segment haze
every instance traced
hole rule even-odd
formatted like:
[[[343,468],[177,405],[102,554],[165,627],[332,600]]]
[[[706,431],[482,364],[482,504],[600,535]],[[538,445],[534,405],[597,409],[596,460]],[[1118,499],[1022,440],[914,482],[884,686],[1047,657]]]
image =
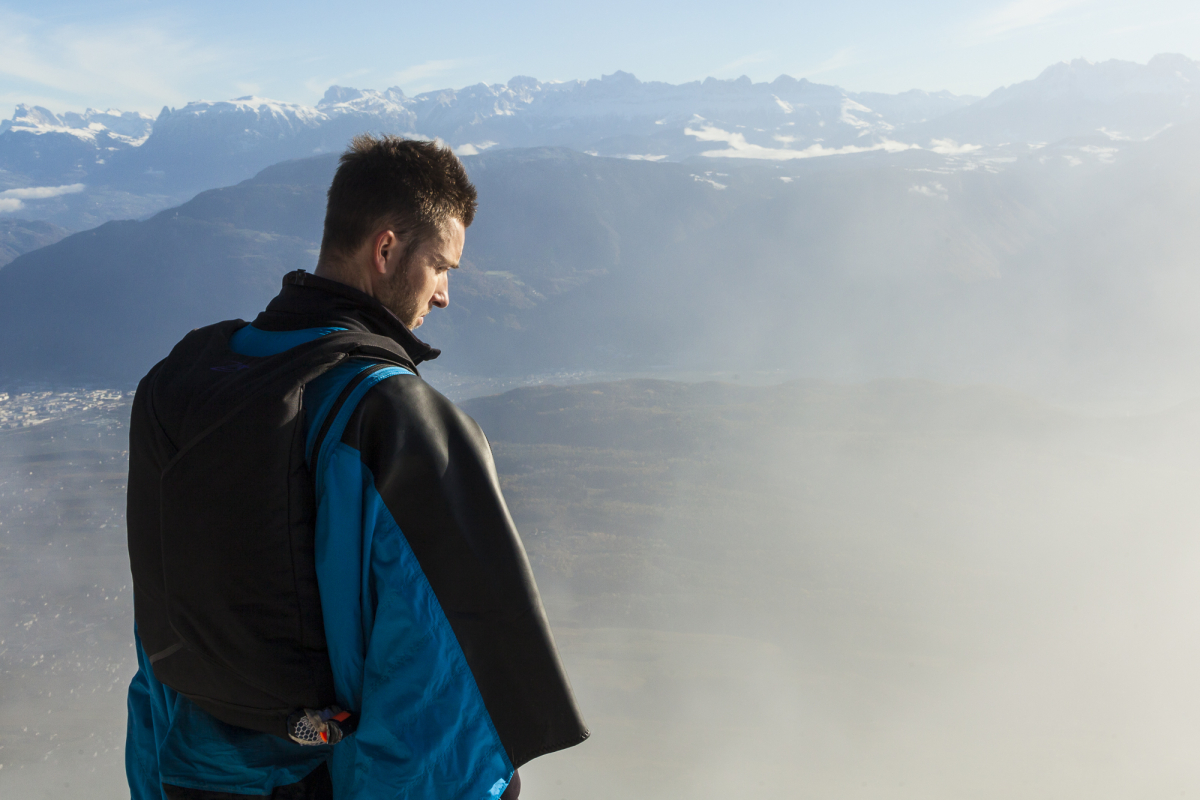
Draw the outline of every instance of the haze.
[[[1200,515],[1200,61],[1194,60],[1200,13],[1184,3],[1019,2],[1006,4],[693,7],[650,6],[396,9],[368,4],[341,18],[325,9],[103,5],[5,6],[0,15],[0,102],[22,104],[0,128],[0,665],[0,798],[124,798],[125,689],[135,669],[124,519],[127,419],[136,379],[191,326],[257,313],[288,270],[314,266],[327,184],[346,137],[363,128],[444,140],[461,154],[482,198],[450,300],[419,332],[445,353],[421,372],[484,427],[592,739],[521,768],[527,800],[821,797],[912,800],[1186,797],[1200,793],[1200,543],[1194,534]]]

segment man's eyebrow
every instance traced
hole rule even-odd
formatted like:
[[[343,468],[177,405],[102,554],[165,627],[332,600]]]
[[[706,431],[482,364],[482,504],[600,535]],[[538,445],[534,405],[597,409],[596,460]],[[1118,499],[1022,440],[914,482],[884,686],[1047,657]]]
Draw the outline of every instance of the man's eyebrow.
[[[457,269],[459,266],[459,262],[452,262],[440,255],[437,257],[440,264],[444,265],[451,269]]]

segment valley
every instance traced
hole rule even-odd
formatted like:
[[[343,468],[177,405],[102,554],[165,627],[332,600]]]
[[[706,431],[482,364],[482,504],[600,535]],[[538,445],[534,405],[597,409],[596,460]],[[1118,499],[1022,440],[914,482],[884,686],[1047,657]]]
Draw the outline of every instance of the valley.
[[[528,388],[462,401],[490,436],[507,500],[523,537],[593,738],[585,745],[522,770],[531,798],[771,796],[793,790],[796,774],[815,791],[849,797],[1056,796],[1064,792],[1116,798],[1146,784],[1172,793],[1196,780],[1188,753],[1200,734],[1183,711],[1200,703],[1189,679],[1200,659],[1189,632],[1200,629],[1191,563],[1200,420],[1192,406],[1150,417],[1095,418],[1064,411],[1005,390],[910,381],[845,384],[805,381],[763,387],[638,379]],[[96,797],[120,797],[124,685],[134,669],[129,642],[131,618],[122,525],[125,398],[73,402],[47,422],[0,431],[5,512],[0,535],[5,593],[0,650],[5,712],[27,730],[7,728],[0,743],[0,793],[55,798],[63,783],[88,781]]]

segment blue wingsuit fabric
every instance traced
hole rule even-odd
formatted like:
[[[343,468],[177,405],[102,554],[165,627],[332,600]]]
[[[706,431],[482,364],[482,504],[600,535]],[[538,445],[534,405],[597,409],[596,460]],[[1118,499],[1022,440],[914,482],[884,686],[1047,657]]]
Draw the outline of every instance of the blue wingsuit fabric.
[[[420,381],[419,377],[397,366],[377,370],[359,382],[334,419],[319,453],[311,452],[316,432],[343,388],[370,363],[352,360],[317,378],[305,390],[304,403],[309,426],[309,458],[317,485],[316,567],[328,647],[338,702],[344,708],[362,710],[357,732],[336,746],[305,747],[265,734],[225,725],[156,679],[138,639],[139,670],[130,686],[126,760],[133,800],[162,798],[161,784],[260,796],[301,779],[323,762],[328,763],[336,798],[431,800],[499,797],[515,772],[448,620],[404,535],[375,488],[375,478],[356,450],[342,441],[342,431],[361,398],[383,381]],[[273,332],[247,326],[234,335],[233,350],[247,356],[271,355],[342,328],[328,327]]]

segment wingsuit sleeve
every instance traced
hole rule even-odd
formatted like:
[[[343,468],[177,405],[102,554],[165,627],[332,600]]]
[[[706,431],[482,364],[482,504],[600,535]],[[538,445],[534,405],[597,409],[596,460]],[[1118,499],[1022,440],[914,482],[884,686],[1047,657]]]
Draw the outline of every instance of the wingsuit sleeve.
[[[128,711],[125,760],[127,776],[132,800],[161,800],[162,794],[158,758],[158,739],[155,732],[155,717],[152,695],[153,690],[144,661],[144,653],[140,638],[135,630],[135,645],[139,668],[130,684],[127,697],[127,707]]]
[[[413,626],[423,626],[423,635],[446,643],[444,659],[435,672],[445,684],[471,687],[479,701],[481,717],[498,740],[507,761],[505,782],[513,769],[538,756],[578,744],[588,736],[555,645],[523,545],[502,496],[488,440],[472,419],[416,376],[400,376],[382,381],[367,393],[346,425],[340,443],[358,454],[371,497],[379,498],[367,586],[374,615],[365,663],[363,717],[392,704],[430,703],[429,686],[418,691],[405,683],[405,668],[417,656],[410,635]],[[468,717],[472,706],[462,688],[450,692],[459,708],[452,713]],[[446,719],[442,731],[454,731],[453,719]],[[488,788],[498,794],[504,787],[502,782]]]

